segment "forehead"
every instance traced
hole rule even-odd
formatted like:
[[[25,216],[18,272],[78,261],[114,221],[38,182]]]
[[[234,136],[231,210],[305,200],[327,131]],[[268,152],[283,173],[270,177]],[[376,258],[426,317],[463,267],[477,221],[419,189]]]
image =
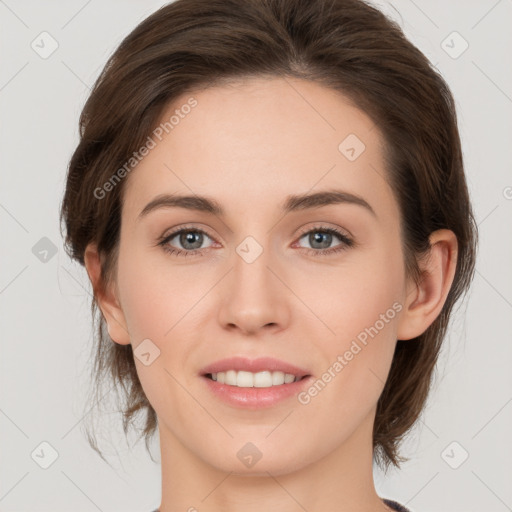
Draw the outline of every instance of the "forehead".
[[[315,189],[342,189],[364,197],[376,211],[392,207],[393,195],[385,179],[382,135],[372,120],[340,93],[313,82],[288,78],[253,78],[184,94],[167,106],[152,136],[155,145],[130,174],[125,193],[126,206],[136,216],[152,198],[163,193],[196,194],[214,197],[221,203],[233,206],[233,210],[248,209],[264,197],[267,205],[282,205],[284,197],[294,194],[302,194]]]

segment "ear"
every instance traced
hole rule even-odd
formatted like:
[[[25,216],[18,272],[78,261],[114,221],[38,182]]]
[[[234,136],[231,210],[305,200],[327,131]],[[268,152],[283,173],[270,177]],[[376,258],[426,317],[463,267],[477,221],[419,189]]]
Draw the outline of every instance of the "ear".
[[[410,282],[405,301],[404,307],[398,324],[397,339],[402,340],[412,339],[424,333],[437,317],[441,311],[451,287],[455,273],[457,261],[458,245],[456,236],[451,230],[441,229],[432,233],[430,237],[431,250],[429,255],[419,263],[422,272],[419,285]]]
[[[117,299],[115,287],[112,283],[106,287],[101,280],[101,260],[96,245],[92,243],[85,248],[84,261],[87,272],[92,285],[95,297],[107,324],[110,338],[115,342],[122,345],[126,345],[130,343],[130,339],[124,314]]]

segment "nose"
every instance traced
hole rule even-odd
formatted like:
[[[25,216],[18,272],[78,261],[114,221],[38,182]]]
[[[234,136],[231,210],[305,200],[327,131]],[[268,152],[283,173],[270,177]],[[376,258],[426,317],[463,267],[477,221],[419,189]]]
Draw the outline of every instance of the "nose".
[[[278,331],[286,328],[290,318],[289,302],[294,295],[286,285],[286,273],[278,262],[276,258],[271,257],[270,252],[264,249],[254,260],[246,257],[242,243],[233,257],[233,267],[222,283],[219,293],[220,307],[218,311],[218,319],[223,328],[230,330],[237,330],[245,334],[257,334],[261,329]],[[249,247],[249,252],[254,249]]]

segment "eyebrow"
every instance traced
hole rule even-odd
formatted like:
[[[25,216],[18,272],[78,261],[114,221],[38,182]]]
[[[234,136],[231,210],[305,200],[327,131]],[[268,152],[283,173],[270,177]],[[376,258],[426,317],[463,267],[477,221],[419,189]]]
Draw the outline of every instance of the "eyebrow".
[[[288,196],[282,207],[283,213],[305,210],[336,204],[348,204],[360,206],[367,210],[376,218],[377,216],[370,204],[360,196],[341,190],[332,189],[308,194]],[[221,217],[225,216],[225,211],[219,202],[209,197],[194,195],[190,196],[173,194],[161,194],[150,201],[139,214],[138,219],[145,217],[151,212],[161,208],[168,208],[177,207],[197,211],[209,213]]]

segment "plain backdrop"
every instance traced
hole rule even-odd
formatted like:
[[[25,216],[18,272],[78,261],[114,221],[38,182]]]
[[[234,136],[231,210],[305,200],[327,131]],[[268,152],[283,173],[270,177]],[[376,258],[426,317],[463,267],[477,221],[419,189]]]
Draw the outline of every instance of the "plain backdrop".
[[[1,245],[0,285],[1,336],[0,365],[0,511],[103,511],[150,512],[160,503],[160,466],[152,462],[141,442],[130,449],[123,440],[121,424],[110,414],[103,421],[117,446],[120,458],[111,457],[112,467],[103,462],[88,445],[81,430],[92,332],[89,309],[91,289],[84,269],[70,261],[63,249],[58,217],[67,165],[78,139],[78,117],[93,82],[117,45],[140,21],[166,2],[157,1],[113,0],[32,1],[0,0],[0,162],[1,176],[0,199]],[[480,246],[472,291],[454,317],[438,367],[437,377],[425,413],[404,444],[402,453],[411,458],[400,471],[374,472],[379,495],[396,499],[417,512],[503,512],[512,510],[512,334],[512,181],[510,148],[512,141],[512,0],[398,0],[380,1],[375,4],[400,24],[408,38],[425,53],[449,83],[456,100],[468,182],[480,232]],[[151,449],[159,461],[158,442]]]

